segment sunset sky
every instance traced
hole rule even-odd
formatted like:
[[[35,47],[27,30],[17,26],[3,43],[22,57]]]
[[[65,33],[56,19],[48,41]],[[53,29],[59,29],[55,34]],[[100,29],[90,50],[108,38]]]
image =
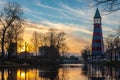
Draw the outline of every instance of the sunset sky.
[[[81,49],[83,49],[86,45],[89,46],[91,45],[92,38],[93,24],[93,17],[95,13],[96,7],[92,5],[96,3],[92,0],[11,0],[9,1],[14,1],[20,3],[22,6],[24,11],[25,21],[24,28],[25,26],[24,39],[25,41],[29,42],[30,39],[32,35],[33,31],[41,32],[45,32],[50,28],[55,28],[58,30],[59,30],[63,31],[67,33],[66,37],[67,45],[69,46],[70,50],[69,52],[72,53],[76,53],[80,54]],[[102,25],[104,37],[109,34],[110,34],[114,33],[117,28],[120,24],[120,11],[117,11],[111,14],[107,15],[106,16],[106,12],[104,12],[102,7],[100,6],[97,7],[99,8],[102,18]],[[7,1],[9,0],[0,0],[0,6]]]

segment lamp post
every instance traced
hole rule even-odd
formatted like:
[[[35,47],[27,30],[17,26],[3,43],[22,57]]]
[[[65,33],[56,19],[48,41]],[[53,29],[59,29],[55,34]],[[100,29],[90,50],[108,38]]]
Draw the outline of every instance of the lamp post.
[[[25,59],[26,61],[26,57],[27,47],[27,42],[25,42]]]

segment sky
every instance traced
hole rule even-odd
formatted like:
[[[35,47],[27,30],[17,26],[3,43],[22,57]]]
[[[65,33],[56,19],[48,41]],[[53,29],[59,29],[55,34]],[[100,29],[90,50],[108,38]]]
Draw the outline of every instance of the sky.
[[[24,11],[25,23],[23,26],[25,27],[24,38],[25,41],[29,42],[29,41],[34,31],[41,32],[48,32],[46,31],[50,28],[55,28],[58,30],[64,31],[67,35],[66,36],[66,40],[67,44],[69,47],[70,48],[69,53],[73,53],[80,54],[80,51],[86,46],[91,46],[93,30],[93,18],[97,7],[98,7],[102,18],[102,22],[103,36],[105,37],[110,34],[113,34],[119,25],[120,21],[120,11],[113,12],[113,13],[108,15],[102,8],[101,6],[92,6],[96,3],[92,0],[0,0],[0,5],[1,5],[8,1],[14,1],[19,3],[22,7]]]

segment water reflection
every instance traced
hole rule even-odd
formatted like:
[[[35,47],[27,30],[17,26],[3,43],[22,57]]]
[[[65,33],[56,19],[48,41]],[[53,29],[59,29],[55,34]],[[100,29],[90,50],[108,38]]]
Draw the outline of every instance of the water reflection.
[[[69,64],[71,65],[54,66],[41,66],[38,68],[14,68],[0,69],[0,80],[120,80],[120,71],[119,66],[117,67],[113,67],[109,65],[105,66],[100,65],[96,65],[90,64],[86,65],[76,64],[78,65],[72,64],[73,65]]]
[[[45,67],[47,66],[39,68],[39,76],[41,79],[48,80],[48,79],[51,80],[59,80],[58,73],[58,66],[51,66],[47,67],[49,66]]]
[[[83,65],[85,66],[81,69],[83,70],[82,74],[86,76],[88,76],[88,80],[120,80],[120,70],[119,66],[114,66],[114,67],[111,65],[104,66],[102,65],[97,65],[90,64],[86,65]]]
[[[0,72],[0,80],[60,80],[59,77],[60,79],[59,74],[59,69],[61,69],[57,66],[42,66],[38,68],[18,68],[14,69],[16,68],[5,69],[1,69]],[[65,73],[62,73],[62,77],[64,74]],[[62,80],[66,80],[64,79],[66,78],[62,79]]]
[[[0,69],[0,80],[75,80],[79,79],[77,80],[81,79],[80,76],[80,72],[82,71],[78,71],[82,69],[79,67],[73,67],[74,65],[71,67],[70,65],[68,66],[69,65],[65,66],[67,65],[63,66],[52,66],[46,65],[48,66],[41,66],[38,68],[14,68]]]
[[[17,69],[8,69],[7,73],[8,71],[8,76],[7,80],[17,80]]]
[[[4,69],[2,69],[1,72],[1,80],[4,80]]]

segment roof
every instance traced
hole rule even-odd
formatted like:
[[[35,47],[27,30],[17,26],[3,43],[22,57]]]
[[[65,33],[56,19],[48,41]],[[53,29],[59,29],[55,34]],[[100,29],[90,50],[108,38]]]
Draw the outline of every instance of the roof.
[[[95,13],[94,18],[101,18],[98,8],[97,8]]]

